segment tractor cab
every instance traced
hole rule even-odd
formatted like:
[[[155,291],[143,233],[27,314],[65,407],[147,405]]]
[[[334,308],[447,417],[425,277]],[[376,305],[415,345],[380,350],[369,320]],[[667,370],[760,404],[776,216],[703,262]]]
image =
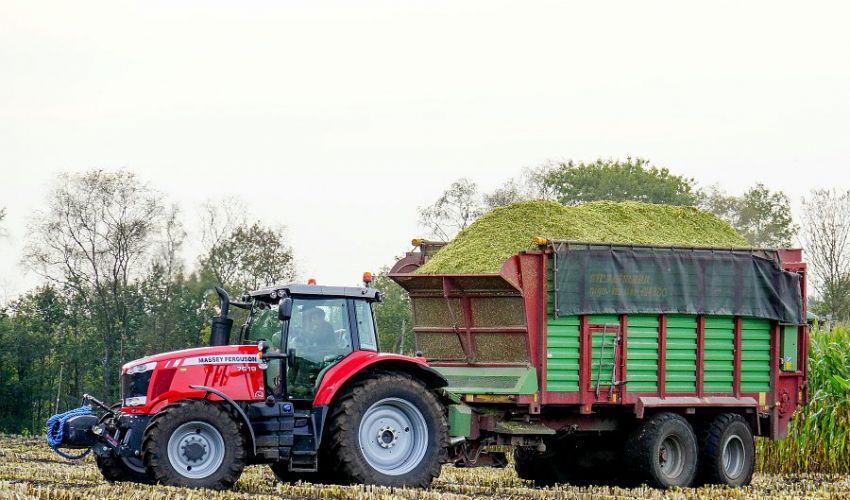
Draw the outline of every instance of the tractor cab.
[[[257,344],[265,363],[265,377],[268,395],[296,401],[312,401],[321,378],[329,369],[354,351],[379,351],[372,304],[380,301],[380,292],[371,288],[351,287],[339,287],[293,284],[268,288],[250,293],[250,313],[241,331],[240,344]]]

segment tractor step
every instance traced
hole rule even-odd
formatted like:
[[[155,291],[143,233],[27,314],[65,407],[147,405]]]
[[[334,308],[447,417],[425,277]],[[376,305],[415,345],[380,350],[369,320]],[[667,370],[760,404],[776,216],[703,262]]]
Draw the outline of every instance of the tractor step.
[[[315,451],[305,450],[291,450],[291,457],[289,463],[289,470],[292,472],[317,472],[318,466],[317,454]]]

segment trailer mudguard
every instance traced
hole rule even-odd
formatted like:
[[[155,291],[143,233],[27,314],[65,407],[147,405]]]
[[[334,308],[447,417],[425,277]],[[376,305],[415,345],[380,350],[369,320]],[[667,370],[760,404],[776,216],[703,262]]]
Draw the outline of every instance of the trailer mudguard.
[[[374,352],[370,351],[355,351],[333,366],[324,374],[318,384],[318,388],[313,402],[313,406],[320,406],[329,405],[340,388],[351,378],[367,369],[382,369],[407,373],[422,381],[430,388],[438,388],[447,386],[448,382],[442,375],[428,365],[424,358]]]

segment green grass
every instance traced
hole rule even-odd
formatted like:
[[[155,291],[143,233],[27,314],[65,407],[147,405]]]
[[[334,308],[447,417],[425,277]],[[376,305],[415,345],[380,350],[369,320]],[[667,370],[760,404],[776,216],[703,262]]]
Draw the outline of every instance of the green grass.
[[[758,440],[758,464],[762,470],[773,472],[811,472],[850,473],[850,327],[837,327],[829,331],[813,331],[810,336],[811,342],[809,360],[810,403],[796,413],[789,429],[789,437],[779,441]]]
[[[505,259],[519,252],[535,249],[532,238],[541,237],[552,239],[616,243],[653,244],[696,246],[738,247],[747,246],[747,241],[728,224],[715,216],[690,207],[660,205],[635,202],[596,202],[570,207],[547,201],[523,201],[492,210],[459,233],[451,242],[419,269],[419,273],[498,273]]]

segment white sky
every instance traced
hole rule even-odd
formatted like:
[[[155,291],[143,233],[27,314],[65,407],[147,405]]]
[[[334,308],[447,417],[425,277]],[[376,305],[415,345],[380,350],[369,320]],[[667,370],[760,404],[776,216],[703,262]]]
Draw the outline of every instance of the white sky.
[[[547,159],[643,156],[708,185],[716,182],[737,193],[757,181],[789,193],[796,202],[813,186],[850,188],[850,6],[845,2],[476,2],[154,1],[136,3],[4,0],[0,2],[0,203],[8,212],[0,245],[0,302],[39,282],[19,265],[27,219],[44,201],[50,182],[61,171],[128,167],[182,206],[189,231],[197,229],[196,206],[210,196],[235,195],[247,200],[256,217],[287,226],[303,277],[316,277],[320,283],[355,284],[361,272],[392,263],[418,234],[416,207],[430,202],[455,178],[467,175],[487,190]]]

